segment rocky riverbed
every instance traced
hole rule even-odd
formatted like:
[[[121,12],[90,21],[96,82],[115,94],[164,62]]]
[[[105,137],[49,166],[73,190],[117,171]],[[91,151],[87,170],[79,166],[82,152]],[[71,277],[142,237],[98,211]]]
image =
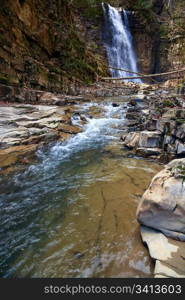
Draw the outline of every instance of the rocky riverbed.
[[[127,151],[123,150],[120,135],[125,129],[125,115],[127,107],[127,99],[123,97],[101,99],[77,104],[73,106],[68,106],[71,123],[83,132],[70,134],[69,138],[64,141],[56,140],[42,148],[42,141],[38,142],[39,149],[35,155],[35,160],[29,160],[23,168],[8,174],[3,174],[0,178],[0,251],[1,255],[0,268],[0,276],[7,277],[128,277],[151,277],[153,272],[153,264],[147,252],[140,239],[139,228],[135,215],[138,201],[147,187],[151,178],[162,168],[157,163],[128,156]],[[62,122],[46,123],[45,117],[38,120],[52,126],[48,130],[59,132],[58,128],[66,124]],[[57,110],[68,108],[59,106]],[[11,146],[5,149],[15,148],[19,146]],[[61,114],[60,118],[64,118],[66,114]],[[22,112],[20,105],[17,111]],[[37,109],[41,106],[33,106]],[[28,157],[24,155],[24,160]]]
[[[185,99],[185,95],[169,94],[159,90],[159,94],[141,95],[130,100],[128,111],[126,117],[128,120],[128,129],[126,134],[122,136],[123,145],[138,155],[159,159],[160,161],[167,162],[176,157],[183,157],[185,154]]]
[[[72,91],[70,95],[60,94],[17,87],[0,84],[0,157],[0,166],[1,172],[8,172],[12,170],[12,166],[29,163],[30,159],[34,159],[34,152],[41,146],[57,140],[64,140],[81,131],[80,127],[73,124],[71,120],[72,115],[75,114],[75,105],[82,103],[91,103],[96,98],[100,101],[106,97],[111,97],[120,96],[129,97],[133,94],[138,93],[142,90],[156,90],[158,86],[141,85],[130,83],[125,84],[123,83],[117,84],[100,82],[86,87],[82,87]],[[86,121],[82,115],[82,122]]]
[[[67,138],[74,134],[78,133],[82,130],[77,126],[72,125],[71,122],[72,109],[68,106],[64,107],[41,105],[19,104],[13,104],[4,106],[0,106],[0,165],[1,171],[4,171],[6,168],[11,167],[19,162],[24,164],[29,163],[29,159],[34,156],[34,152],[42,145],[47,144],[53,141],[59,140],[63,141]]]
[[[87,123],[87,118],[99,118],[103,114],[101,105],[103,97],[112,97],[110,111],[116,109],[118,114],[119,108],[123,106],[126,118],[117,125],[121,134],[120,144],[126,151],[126,156],[132,155],[147,158],[165,163],[173,159],[162,171],[155,176],[147,190],[145,185],[145,191],[137,210],[137,218],[141,226],[141,236],[144,244],[148,246],[150,255],[155,262],[154,277],[185,277],[184,254],[184,242],[185,238],[184,223],[184,196],[185,161],[183,157],[185,153],[185,99],[183,95],[177,94],[172,90],[144,84],[138,85],[130,83],[117,89],[102,85],[90,88],[86,94],[84,89],[77,95],[75,91],[73,95],[62,95],[45,92],[22,89],[17,90],[13,87],[1,86],[0,129],[0,171],[2,175],[24,169],[36,160],[35,154],[37,150],[56,141],[63,142],[68,139],[83,131],[83,125]],[[86,103],[88,107],[88,116],[76,107]],[[105,153],[113,153],[108,145],[105,149]],[[114,101],[114,96],[121,96],[120,102]],[[91,106],[95,98],[97,104]],[[26,98],[28,103],[23,103]],[[122,102],[127,103],[125,107]]]
[[[124,146],[136,155],[154,159],[164,163],[171,161],[165,168],[154,177],[150,185],[143,195],[137,210],[137,218],[141,225],[141,234],[143,242],[147,245],[150,255],[155,261],[154,277],[185,277],[184,253],[185,229],[184,213],[185,201],[185,184],[184,186],[185,173],[185,95],[171,94],[159,90],[158,93],[147,95],[142,95],[129,101],[129,107],[126,115],[128,128],[127,132],[121,137]]]

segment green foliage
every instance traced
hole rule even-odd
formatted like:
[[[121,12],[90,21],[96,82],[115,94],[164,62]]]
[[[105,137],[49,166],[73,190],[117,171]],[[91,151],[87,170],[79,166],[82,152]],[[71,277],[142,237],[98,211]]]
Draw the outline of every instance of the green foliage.
[[[73,4],[76,8],[80,9],[81,14],[86,17],[89,18],[96,18],[101,16],[102,14],[102,10],[100,9],[100,5],[102,1],[98,0],[73,0]]]
[[[166,24],[161,24],[159,29],[160,37],[162,38],[166,38],[164,39],[168,38],[169,30],[169,25],[165,23]]]
[[[75,30],[71,29],[71,30],[67,37],[63,46],[62,53],[61,61],[62,65],[61,64],[62,69],[66,71],[69,75],[70,78],[75,77],[80,79],[87,83],[92,82],[95,78],[96,72],[98,72],[98,60],[95,54],[93,54],[91,49],[89,50],[86,46],[85,41],[84,41],[79,37],[77,32]],[[96,46],[95,44],[94,47]]]
[[[174,107],[175,105],[172,100],[168,99],[167,99],[163,101],[163,107]]]
[[[135,4],[134,5],[134,9],[139,10],[147,10],[152,8],[152,1],[150,0],[137,0]]]
[[[175,10],[173,16],[173,26],[175,26],[176,31],[179,32],[179,31],[185,33],[185,21],[184,17],[185,11],[184,1],[177,1]]]
[[[185,166],[184,165],[180,165],[175,168],[177,169],[173,171],[176,171],[174,172],[177,178],[178,177],[179,177],[183,179],[183,183],[185,180]]]
[[[183,119],[177,119],[176,121],[177,125],[181,125],[185,123],[185,120]]]
[[[0,73],[0,83],[4,84],[8,84],[8,79],[6,75]]]
[[[141,23],[144,25],[146,31],[151,32],[149,33],[153,32],[156,33],[156,15],[154,12],[154,2],[151,0],[136,0],[138,1],[133,0],[129,0],[128,3],[128,9],[135,11],[140,18]],[[152,23],[152,28],[151,26]]]

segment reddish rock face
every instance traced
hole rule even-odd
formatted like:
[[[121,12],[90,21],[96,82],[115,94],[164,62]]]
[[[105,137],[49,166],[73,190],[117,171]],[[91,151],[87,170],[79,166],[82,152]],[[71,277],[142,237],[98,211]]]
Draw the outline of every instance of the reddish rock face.
[[[60,0],[47,1],[41,0],[5,0],[1,1],[0,16],[1,29],[0,50],[0,82],[11,85],[24,86],[39,89],[43,89],[51,91],[67,90],[78,84],[95,80],[97,73],[101,76],[107,74],[105,60],[105,56],[101,41],[101,18],[97,16],[90,19],[81,15],[82,11],[75,5],[71,6],[68,1]]]
[[[0,82],[11,85],[24,86],[39,89],[43,89],[51,91],[67,91],[84,82],[88,83],[96,80],[101,76],[107,75],[107,61],[105,52],[101,38],[102,30],[102,14],[101,5],[97,6],[93,16],[91,14],[93,9],[87,0],[81,6],[77,0],[71,2],[60,0],[47,1],[41,0],[2,0],[0,11],[1,34],[0,43]],[[154,5],[149,11],[151,15],[144,16],[136,5],[136,1],[130,0],[111,1],[111,5],[121,5],[131,11],[135,11],[132,23],[132,29],[140,70],[144,73],[150,73],[180,68],[184,65],[184,58],[185,56],[183,51],[185,43],[183,31],[177,30],[170,18],[169,8],[165,6],[159,8],[158,1],[152,1]],[[172,12],[178,18],[183,10],[183,0],[175,2]],[[169,24],[166,28],[161,27],[161,23]],[[151,17],[155,14],[156,18]],[[181,24],[183,29],[184,24]]]

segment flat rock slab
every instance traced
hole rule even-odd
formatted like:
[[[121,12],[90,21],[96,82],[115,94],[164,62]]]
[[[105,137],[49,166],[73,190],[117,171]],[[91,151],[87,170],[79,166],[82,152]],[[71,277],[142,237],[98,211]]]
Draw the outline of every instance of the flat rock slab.
[[[37,105],[32,105],[26,104],[24,105],[17,105],[0,107],[0,147],[6,148],[12,146],[16,146],[24,144],[25,140],[33,136],[43,136],[48,133],[56,131],[60,128],[61,132],[61,124],[65,123],[65,127],[70,126],[70,114],[67,114],[66,109],[57,106]],[[79,132],[75,127],[72,132]],[[70,127],[68,131],[71,131],[71,127]]]
[[[139,144],[138,142],[139,147],[144,148],[160,148],[161,144],[161,133],[157,131],[141,131],[140,133]]]
[[[145,226],[141,226],[141,235],[143,243],[147,245],[151,258],[155,260],[155,264],[154,275],[157,278],[161,277],[180,278],[185,278],[185,243],[168,238],[165,235],[158,231]]]
[[[28,154],[36,149],[38,145],[60,139],[62,141],[69,137],[69,134],[77,134],[82,130],[77,126],[71,124],[71,118],[74,108],[70,107],[63,107],[43,105],[17,104],[19,105],[5,106],[0,106],[0,168],[6,168],[13,165],[28,152]]]

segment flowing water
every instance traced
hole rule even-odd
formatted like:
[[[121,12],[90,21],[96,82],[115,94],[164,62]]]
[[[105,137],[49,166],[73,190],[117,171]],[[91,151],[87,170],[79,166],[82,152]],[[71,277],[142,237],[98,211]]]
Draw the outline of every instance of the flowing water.
[[[76,106],[75,110],[86,116],[87,122],[83,127],[83,132],[62,143],[57,143],[46,149],[39,150],[37,154],[37,162],[29,166],[24,172],[2,177],[0,183],[0,277],[130,277],[151,277],[153,267],[147,252],[140,240],[139,229],[135,216],[135,211],[141,196],[154,175],[160,168],[156,163],[136,158],[129,158],[127,154],[122,148],[120,137],[124,127],[126,104],[122,99],[115,99],[116,105],[109,99],[101,103],[97,102]],[[80,124],[79,113],[73,115],[73,123]]]
[[[130,28],[129,23],[129,12],[123,9],[119,10],[107,4],[103,3],[102,5],[103,7],[105,24],[104,26],[103,37],[110,67],[114,67],[115,69],[109,69],[113,77],[134,77],[133,73],[122,71],[117,69],[123,69],[135,72],[138,72],[136,56],[133,43],[133,39]],[[130,79],[128,80],[140,83],[143,82],[139,79]]]

